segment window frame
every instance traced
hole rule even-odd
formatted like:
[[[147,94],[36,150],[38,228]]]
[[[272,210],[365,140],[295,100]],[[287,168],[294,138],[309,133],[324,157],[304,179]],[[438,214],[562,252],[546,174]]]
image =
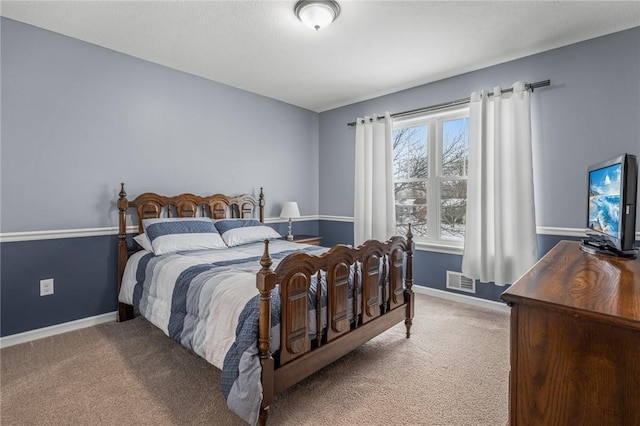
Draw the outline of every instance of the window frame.
[[[402,118],[394,118],[392,125],[392,134],[397,130],[423,125],[427,126],[428,177],[424,179],[411,178],[398,180],[394,179],[394,183],[399,182],[425,182],[427,194],[427,236],[414,236],[417,248],[438,251],[446,253],[461,254],[464,244],[464,237],[460,240],[443,239],[441,235],[442,185],[444,181],[456,181],[463,180],[468,182],[468,176],[448,175],[444,177],[442,160],[443,150],[443,122],[459,119],[469,118],[469,105],[452,107]],[[430,208],[430,206],[437,206],[437,208]]]

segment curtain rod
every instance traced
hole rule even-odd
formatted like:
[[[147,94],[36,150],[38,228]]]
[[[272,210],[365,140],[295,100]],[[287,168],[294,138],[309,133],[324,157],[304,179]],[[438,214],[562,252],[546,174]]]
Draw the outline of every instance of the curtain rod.
[[[423,112],[427,112],[446,108],[465,104],[470,102],[470,97],[465,98],[443,103],[433,105],[426,107],[391,114],[391,117],[399,117],[411,115]],[[525,89],[533,92],[535,88],[545,87],[550,85],[550,81],[548,78],[547,80],[525,84]],[[513,91],[513,88],[501,89],[501,93],[509,93]],[[357,123],[355,121],[346,124],[350,127],[354,127]],[[489,93],[488,96],[493,96],[493,93]],[[378,119],[384,117],[375,117]]]

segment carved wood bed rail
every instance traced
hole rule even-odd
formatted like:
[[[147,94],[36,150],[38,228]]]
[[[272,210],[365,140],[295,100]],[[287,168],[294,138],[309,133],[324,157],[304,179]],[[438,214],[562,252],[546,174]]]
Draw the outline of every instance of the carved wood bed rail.
[[[264,252],[260,261],[261,268],[257,274],[256,283],[259,294],[259,326],[257,343],[262,370],[261,377],[263,397],[260,409],[259,424],[266,424],[270,405],[275,395],[357,348],[369,340],[403,321],[406,328],[406,338],[410,337],[414,308],[412,266],[414,245],[410,225],[406,237],[394,237],[385,242],[370,240],[358,247],[338,245],[321,255],[296,252],[282,259],[274,271],[269,251],[269,241],[265,241]],[[135,207],[138,217],[138,231],[142,232],[142,219],[165,216],[186,217],[205,216],[213,219],[234,218],[254,218],[256,206],[259,210],[260,223],[264,221],[264,196],[261,188],[258,200],[249,195],[231,197],[220,194],[204,197],[188,194],[169,197],[147,192],[129,202],[122,183],[119,195],[118,291],[119,295],[126,263],[131,252],[127,244],[127,210]],[[271,322],[271,306],[272,292],[276,287],[281,300],[280,341],[278,347],[272,347]],[[327,286],[316,285],[315,304],[315,330],[319,330],[314,339],[310,339],[309,308],[308,303],[312,282],[322,283],[323,279]],[[134,314],[132,306],[119,302],[118,320],[122,321],[132,318]],[[323,317],[323,300],[326,312]],[[276,361],[272,355],[277,352]]]
[[[404,320],[406,328],[406,338],[410,337],[414,308],[412,269],[413,244],[410,225],[407,238],[395,237],[386,242],[370,240],[356,248],[338,244],[327,252],[318,256],[302,252],[291,254],[281,261],[275,270],[271,269],[272,262],[268,248],[269,242],[265,240],[265,250],[260,262],[262,267],[257,277],[257,286],[260,292],[259,340],[258,346],[262,367],[263,398],[259,423],[266,424],[269,408],[274,395],[284,390],[355,349],[372,338]],[[320,284],[323,275],[326,282],[326,328],[324,333],[317,332],[315,342],[311,342],[310,336],[308,299],[313,278]],[[277,349],[279,362],[277,366],[272,356],[271,343],[271,304],[272,290],[278,285],[281,305],[280,344]],[[315,301],[316,323],[315,330],[322,330],[322,285],[316,285]],[[349,316],[349,307],[355,315]]]

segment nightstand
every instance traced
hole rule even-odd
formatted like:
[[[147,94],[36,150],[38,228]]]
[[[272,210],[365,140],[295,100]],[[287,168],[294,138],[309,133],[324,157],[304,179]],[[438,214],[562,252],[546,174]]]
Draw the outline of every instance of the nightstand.
[[[294,235],[293,240],[293,242],[298,243],[302,243],[312,245],[320,245],[322,238],[323,237],[311,235]],[[283,238],[286,239],[286,237]]]

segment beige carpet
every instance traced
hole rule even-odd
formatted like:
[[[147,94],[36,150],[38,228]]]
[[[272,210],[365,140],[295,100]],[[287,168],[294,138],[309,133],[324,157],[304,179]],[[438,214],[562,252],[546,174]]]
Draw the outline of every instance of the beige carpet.
[[[416,316],[410,339],[404,339],[404,325],[399,325],[278,396],[271,410],[269,425],[503,425],[507,423],[509,352],[509,314],[473,307],[423,295],[416,295]],[[122,323],[109,323],[6,348],[0,349],[0,420],[2,425],[113,425],[120,424],[153,425],[241,425],[246,424],[228,410],[218,386],[220,371],[175,343],[142,318]]]

